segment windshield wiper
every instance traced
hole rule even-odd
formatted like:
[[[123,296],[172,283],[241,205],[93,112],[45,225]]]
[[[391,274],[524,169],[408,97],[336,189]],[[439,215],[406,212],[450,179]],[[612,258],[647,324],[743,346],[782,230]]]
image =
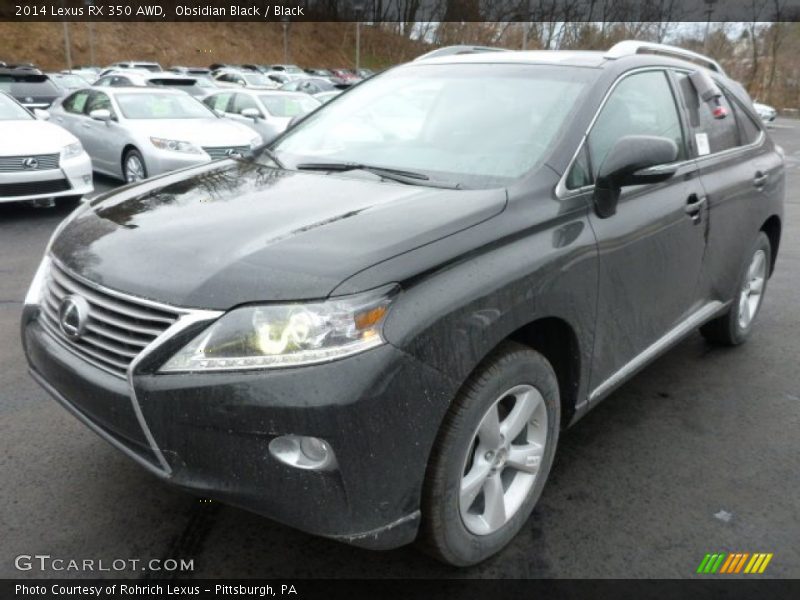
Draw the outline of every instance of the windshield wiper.
[[[450,189],[459,189],[461,184],[453,184],[431,180],[429,176],[422,173],[417,172],[352,162],[338,162],[324,163],[301,163],[296,165],[296,169],[305,170],[343,172],[355,170],[361,170],[369,172],[384,178],[403,183],[413,185],[422,185]]]
[[[286,169],[285,165],[279,160],[273,150],[269,149],[268,144],[262,144],[244,155],[233,155],[228,158],[245,162],[252,163],[256,162],[256,158],[263,154],[267,156],[279,169]]]

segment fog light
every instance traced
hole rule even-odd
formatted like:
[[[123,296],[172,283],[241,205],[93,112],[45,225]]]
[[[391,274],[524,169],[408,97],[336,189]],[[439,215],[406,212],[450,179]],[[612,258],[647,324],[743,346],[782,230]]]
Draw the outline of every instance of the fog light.
[[[278,437],[272,440],[269,445],[269,451],[277,459],[287,465],[301,469],[316,470],[333,470],[338,466],[333,450],[327,442],[315,437],[295,435],[291,434]]]

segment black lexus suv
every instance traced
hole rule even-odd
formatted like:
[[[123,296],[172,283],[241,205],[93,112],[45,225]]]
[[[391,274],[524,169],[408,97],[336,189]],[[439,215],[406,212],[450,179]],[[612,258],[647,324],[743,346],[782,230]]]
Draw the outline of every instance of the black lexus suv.
[[[735,346],[749,336],[779,250],[785,181],[783,154],[760,123],[747,93],[712,60],[671,47],[625,42],[606,52],[509,52],[442,56],[399,66],[354,87],[303,119],[254,156],[236,156],[119,188],[80,206],[55,232],[26,299],[21,334],[33,377],[84,424],[161,479],[190,491],[257,512],[306,531],[377,550],[418,541],[430,554],[455,565],[471,565],[501,550],[525,524],[548,477],[560,434],[637,371],[697,327],[710,342]]]

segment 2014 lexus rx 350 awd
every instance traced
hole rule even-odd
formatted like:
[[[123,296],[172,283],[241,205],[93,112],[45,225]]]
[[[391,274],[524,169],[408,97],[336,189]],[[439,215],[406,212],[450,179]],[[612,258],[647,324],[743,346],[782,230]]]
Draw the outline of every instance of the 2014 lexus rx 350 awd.
[[[739,344],[750,334],[778,254],[784,189],[783,154],[764,129],[746,93],[711,60],[671,48],[627,42],[604,53],[495,52],[424,59],[380,74],[317,109],[256,155],[195,166],[107,193],[76,210],[55,232],[26,300],[22,334],[33,377],[91,429],[166,482],[260,513],[309,532],[378,550],[420,540],[430,553],[452,564],[469,566],[499,551],[525,525],[548,477],[560,432],[650,361],[697,327],[712,343]]]

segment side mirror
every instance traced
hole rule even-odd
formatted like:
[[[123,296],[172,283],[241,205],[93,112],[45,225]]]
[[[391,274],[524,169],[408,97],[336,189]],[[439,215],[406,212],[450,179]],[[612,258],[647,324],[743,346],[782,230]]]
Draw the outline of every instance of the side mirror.
[[[259,110],[255,108],[247,108],[242,110],[240,114],[244,117],[252,119],[256,121],[261,118],[261,114]]]
[[[50,119],[50,113],[46,110],[40,109],[36,108],[38,109],[34,109],[34,116],[39,120],[46,121]]]
[[[674,175],[676,168],[669,165],[677,159],[678,148],[674,141],[667,138],[652,136],[632,135],[620,138],[611,149],[601,165],[597,176],[594,194],[595,211],[600,218],[607,218],[615,214],[622,187],[666,181]]]
[[[221,118],[225,117],[225,112],[217,108],[214,108],[213,111],[217,116]]]
[[[238,82],[239,86],[244,87],[246,87],[246,81],[244,80],[239,80]]]
[[[109,110],[105,109],[99,109],[91,111],[89,115],[91,119],[103,122],[108,122],[112,120],[112,116]]]

